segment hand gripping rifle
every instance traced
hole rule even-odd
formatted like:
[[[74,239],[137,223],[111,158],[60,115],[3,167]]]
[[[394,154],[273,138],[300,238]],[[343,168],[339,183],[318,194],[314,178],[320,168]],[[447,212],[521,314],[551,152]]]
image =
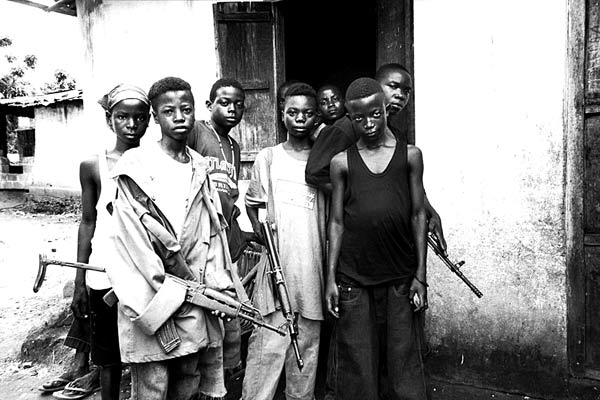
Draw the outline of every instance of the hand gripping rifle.
[[[285,331],[279,327],[275,327],[264,322],[259,310],[248,304],[242,303],[227,295],[198,283],[192,281],[186,280],[170,275],[176,282],[186,287],[187,291],[185,301],[209,310],[213,310],[224,314],[229,318],[240,318],[273,331],[283,336],[286,335]],[[37,293],[43,283],[48,265],[56,265],[100,272],[106,272],[105,268],[91,265],[84,263],[63,261],[59,260],[49,259],[44,255],[40,253],[39,258],[39,264],[37,276],[32,290]]]
[[[444,253],[436,241],[431,234],[427,234],[427,244],[451,271],[455,273],[473,292],[480,299],[483,295],[481,291],[472,283],[469,280],[459,269],[465,264],[465,261],[461,261],[457,263],[452,263],[449,259]]]
[[[299,370],[303,369],[304,363],[300,353],[297,339],[298,335],[298,326],[297,328],[298,313],[294,313],[289,297],[289,294],[284,276],[280,262],[278,251],[275,245],[273,233],[270,224],[266,222],[261,222],[261,226],[264,238],[265,245],[268,253],[270,269],[268,273],[271,275],[283,315],[285,319]]]

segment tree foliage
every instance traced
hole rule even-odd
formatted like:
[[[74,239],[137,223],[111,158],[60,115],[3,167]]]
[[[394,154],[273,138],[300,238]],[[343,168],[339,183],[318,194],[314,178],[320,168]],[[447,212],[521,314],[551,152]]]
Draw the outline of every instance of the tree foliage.
[[[59,91],[75,89],[76,85],[75,79],[62,69],[56,70],[53,77],[47,82],[40,87],[33,87],[27,79],[28,73],[36,68],[38,61],[37,55],[29,54],[20,58],[8,52],[13,43],[12,39],[8,37],[0,37],[0,48],[5,52],[4,57],[6,61],[6,69],[0,71],[0,98],[10,98],[55,92]]]
[[[71,77],[68,73],[62,70],[56,70],[54,74],[54,81],[49,83],[44,84],[43,93],[49,93],[66,90],[71,90],[76,88],[76,83],[75,79]]]

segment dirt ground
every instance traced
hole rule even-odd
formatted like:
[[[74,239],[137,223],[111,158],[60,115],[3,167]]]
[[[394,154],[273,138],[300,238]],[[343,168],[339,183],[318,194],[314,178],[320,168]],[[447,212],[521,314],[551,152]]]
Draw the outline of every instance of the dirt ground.
[[[38,254],[44,253],[53,258],[74,261],[76,257],[77,230],[79,219],[78,207],[73,204],[43,204],[27,202],[24,193],[0,191],[0,270],[2,278],[0,282],[0,399],[37,400],[54,398],[40,393],[37,388],[43,383],[61,374],[72,357],[73,352],[64,347],[58,339],[46,348],[41,348],[24,357],[20,357],[21,347],[32,329],[44,327],[69,307],[73,280],[75,273],[74,269],[55,266],[48,266],[46,279],[38,293],[34,293],[32,289],[38,266]],[[461,400],[490,399],[501,400],[534,399],[524,396],[516,396],[436,381],[432,384],[433,400]],[[241,392],[241,375],[228,382],[228,399],[239,399]],[[121,399],[129,398],[127,383],[123,381]],[[323,379],[318,379],[317,398],[322,398]],[[57,330],[61,339],[67,331],[66,327]],[[96,393],[86,399],[100,400],[100,394]],[[285,398],[280,387],[276,400]],[[41,359],[37,353],[49,354]]]
[[[0,280],[0,399],[38,399],[42,397],[37,389],[39,385],[62,372],[65,360],[70,358],[70,353],[62,346],[50,349],[52,355],[42,363],[37,361],[35,355],[23,360],[19,358],[21,347],[31,329],[42,326],[71,303],[64,295],[69,293],[69,282],[74,278],[75,270],[49,265],[46,280],[37,294],[32,289],[38,266],[38,254],[43,253],[56,258],[75,261],[78,215],[71,208],[60,204],[52,212],[67,211],[63,214],[49,214],[32,211],[31,203],[27,204],[23,193],[0,191],[0,269],[2,276]]]

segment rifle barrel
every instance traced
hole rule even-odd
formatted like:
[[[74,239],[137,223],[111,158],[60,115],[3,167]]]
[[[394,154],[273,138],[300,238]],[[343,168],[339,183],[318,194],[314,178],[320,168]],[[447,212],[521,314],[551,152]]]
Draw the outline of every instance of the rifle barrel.
[[[460,270],[460,267],[454,263],[446,256],[438,245],[430,235],[427,235],[427,242],[429,246],[443,263],[462,280],[477,297],[480,298],[484,295]]]

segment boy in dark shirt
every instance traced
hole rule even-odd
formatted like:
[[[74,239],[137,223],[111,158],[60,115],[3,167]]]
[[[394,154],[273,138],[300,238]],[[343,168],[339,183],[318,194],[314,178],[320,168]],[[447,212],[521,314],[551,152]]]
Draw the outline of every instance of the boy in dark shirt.
[[[240,147],[236,140],[229,135],[231,129],[239,124],[243,116],[245,108],[245,93],[240,83],[232,79],[223,78],[216,81],[212,87],[206,105],[210,113],[210,121],[196,121],[194,128],[188,137],[187,145],[206,158],[209,164],[208,172],[218,191],[224,215],[229,226],[227,233],[230,253],[234,266],[246,247],[249,240],[255,238],[249,233],[242,232],[237,220],[241,212],[235,204],[239,196],[238,179],[240,168]],[[233,371],[241,365],[241,334],[239,320],[225,321],[225,328],[223,364],[226,371]]]
[[[331,164],[331,177],[333,188],[329,232],[329,255],[325,298],[329,313],[337,318],[332,339],[336,371],[333,382],[328,382],[339,399],[378,399],[383,390],[380,386],[380,364],[385,365],[390,386],[389,399],[425,400],[426,396],[423,367],[417,339],[417,327],[413,313],[427,308],[426,272],[426,237],[427,227],[422,178],[423,164],[421,150],[397,138],[386,125],[385,96],[379,83],[371,78],[359,78],[350,85],[346,94],[346,106],[354,128],[360,135],[359,142],[333,157]]]
[[[344,105],[344,98],[340,90],[336,85],[326,84],[317,90],[317,100],[318,112],[321,122],[313,132],[311,135],[311,139],[314,143],[318,137],[321,131],[326,127],[334,124],[336,121],[345,116],[346,112]]]
[[[306,179],[307,183],[315,185],[327,192],[331,192],[330,167],[331,160],[334,155],[346,149],[357,142],[360,135],[353,129],[349,118],[340,118],[333,125],[326,128],[315,142],[307,164],[306,173]],[[401,141],[406,142],[406,134],[402,127],[403,110],[410,99],[412,91],[412,77],[404,66],[394,63],[382,65],[376,72],[376,79],[381,86],[385,96],[386,108],[388,116],[388,126],[396,137]],[[441,218],[425,196],[425,206],[428,218],[428,228],[436,237],[441,247],[445,251],[447,246],[445,240],[442,227]]]

